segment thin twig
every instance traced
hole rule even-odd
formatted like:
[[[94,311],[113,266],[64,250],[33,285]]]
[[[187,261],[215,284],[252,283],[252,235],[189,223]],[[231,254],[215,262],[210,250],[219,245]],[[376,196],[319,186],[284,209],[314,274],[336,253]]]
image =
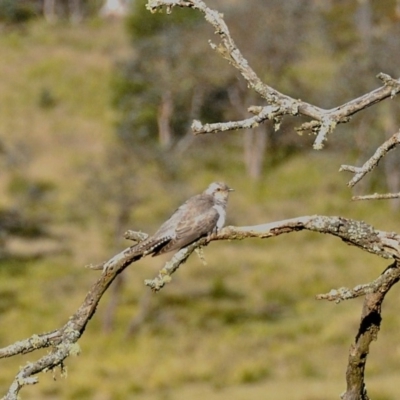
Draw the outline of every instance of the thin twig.
[[[218,45],[210,43],[211,47],[238,70],[251,88],[267,101],[268,105],[274,108],[274,112],[258,122],[277,117],[281,118],[286,115],[297,116],[302,115],[313,119],[295,129],[300,133],[310,130],[317,135],[314,145],[314,149],[322,149],[329,133],[333,132],[337,124],[349,122],[351,116],[387,98],[392,98],[400,92],[400,80],[393,79],[389,75],[381,73],[376,76],[385,83],[384,85],[344,104],[331,109],[323,109],[301,100],[295,99],[280,92],[263,82],[249,64],[235,43],[224,20],[223,15],[217,11],[210,8],[201,0],[148,0],[147,7],[150,11],[154,12],[166,5],[168,13],[175,7],[186,7],[196,9],[203,13],[206,19],[215,29],[215,33],[219,35],[221,41]],[[192,127],[194,134],[214,133],[232,130],[248,128],[255,119],[250,118],[242,121],[208,124],[203,124],[199,121],[194,121]]]
[[[352,200],[356,201],[361,200],[383,200],[400,198],[400,192],[398,193],[394,193],[378,194],[378,193],[367,195],[354,196],[353,195]]]
[[[236,227],[230,226],[224,228],[216,235],[211,238],[211,241],[216,240],[240,240],[248,238],[259,238],[263,239],[272,237],[287,233],[304,230],[334,235],[340,238],[347,243],[358,247],[365,251],[375,254],[386,259],[400,256],[400,236],[394,233],[375,230],[372,226],[362,221],[357,221],[340,217],[329,217],[316,215],[290,219],[271,223],[253,226]],[[154,279],[146,280],[145,284],[150,287],[153,291],[159,291],[168,283],[172,280],[171,275],[184,263],[196,247],[208,245],[209,239],[203,238],[187,247],[177,252],[171,260],[167,262]]]
[[[344,218],[314,215],[290,219],[261,225],[237,227],[229,226],[224,228],[217,234],[209,238],[203,238],[175,254],[170,261],[161,271],[159,277],[152,281],[146,282],[154,291],[160,290],[170,279],[171,275],[190,255],[197,247],[207,245],[210,241],[225,240],[240,240],[248,238],[268,238],[288,233],[305,230],[337,236],[347,243],[384,258],[400,258],[400,236],[394,233],[377,230],[364,222]],[[52,347],[53,351],[22,369],[16,376],[6,395],[6,400],[16,400],[19,392],[24,385],[36,383],[35,375],[42,371],[54,368],[62,364],[68,356],[77,353],[77,342],[85,330],[88,323],[94,314],[102,296],[117,276],[133,262],[140,260],[144,255],[134,246],[129,247],[105,262],[102,275],[92,286],[78,310],[71,316],[65,325],[58,329],[19,341],[0,350],[0,358],[9,357],[18,354],[29,353],[42,348]]]
[[[396,147],[400,142],[400,130],[394,134],[377,149],[374,154],[370,159],[366,161],[362,167],[358,167],[347,165],[342,165],[338,171],[346,171],[351,172],[355,174],[353,178],[348,182],[348,186],[352,187],[360,181],[365,175],[371,171],[377,166],[379,162],[388,152]],[[353,199],[358,200],[361,198],[354,198]],[[361,199],[366,199],[365,197]],[[371,197],[367,199],[372,199]]]
[[[342,301],[352,299],[376,292],[378,290],[383,287],[387,287],[393,280],[393,278],[397,278],[399,275],[399,269],[389,267],[375,280],[369,283],[365,284],[360,284],[350,289],[351,288],[342,287],[337,289],[333,289],[328,293],[316,295],[316,300],[324,300],[333,301],[338,304]]]
[[[364,301],[359,330],[350,349],[347,369],[346,374],[347,388],[345,393],[341,395],[341,400],[369,400],[366,389],[365,382],[365,367],[371,343],[376,340],[379,331],[382,318],[381,313],[382,304],[386,295],[394,284],[400,280],[400,269],[396,260],[382,275],[385,275],[384,283],[378,287],[373,291],[366,294]]]

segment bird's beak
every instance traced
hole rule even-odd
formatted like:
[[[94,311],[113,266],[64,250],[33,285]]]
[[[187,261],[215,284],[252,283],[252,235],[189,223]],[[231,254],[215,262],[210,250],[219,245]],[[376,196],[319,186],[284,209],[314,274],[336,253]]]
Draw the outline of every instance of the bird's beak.
[[[231,192],[235,191],[233,188],[228,188],[228,192]]]

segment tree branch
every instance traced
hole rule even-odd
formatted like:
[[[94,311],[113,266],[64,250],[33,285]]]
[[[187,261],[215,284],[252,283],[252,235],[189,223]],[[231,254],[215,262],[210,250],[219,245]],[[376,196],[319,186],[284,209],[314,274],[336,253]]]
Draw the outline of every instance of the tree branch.
[[[194,134],[214,133],[251,127],[255,123],[259,123],[269,119],[275,120],[287,115],[297,116],[302,115],[313,119],[295,129],[300,133],[311,130],[317,137],[314,143],[314,149],[322,149],[328,135],[333,132],[337,124],[349,122],[351,116],[387,98],[396,96],[400,91],[400,80],[396,80],[385,74],[381,73],[376,76],[384,82],[383,86],[335,108],[327,110],[303,101],[295,99],[280,92],[263,82],[251,67],[236,45],[225,22],[222,14],[210,8],[201,0],[148,0],[147,8],[153,13],[165,6],[169,14],[174,6],[192,8],[201,11],[204,15],[206,20],[215,28],[215,32],[220,36],[221,41],[219,45],[210,42],[211,47],[239,71],[249,86],[267,101],[269,110],[264,112],[262,116],[254,117],[241,121],[210,124],[203,124],[199,121],[193,121],[192,128]]]
[[[365,385],[364,377],[366,363],[370,345],[377,337],[379,331],[382,318],[381,313],[382,302],[392,286],[400,280],[400,269],[397,261],[388,267],[388,269],[381,275],[385,275],[384,283],[371,292],[366,294],[363,305],[359,330],[350,349],[347,369],[346,373],[347,389],[345,393],[340,397],[344,400],[369,400]]]
[[[0,358],[10,357],[19,354],[26,354],[42,348],[53,347],[51,353],[26,366],[17,374],[4,399],[9,400],[17,400],[19,392],[23,386],[37,383],[37,379],[32,376],[42,371],[50,370],[62,364],[67,357],[79,353],[79,348],[77,342],[83,333],[88,323],[94,314],[98,304],[102,296],[115,278],[128,264],[122,264],[118,270],[103,274],[92,286],[82,304],[64,326],[56,330],[38,335],[33,335],[29,338],[17,342],[4,348],[0,349]]]
[[[263,82],[249,64],[235,43],[221,13],[208,7],[203,0],[148,0],[147,8],[153,13],[165,6],[169,14],[175,6],[196,9],[203,13],[206,19],[215,29],[215,33],[219,35],[221,42],[217,45],[210,42],[211,47],[238,70],[251,88],[267,101],[268,106],[252,108],[257,111],[255,116],[243,120],[205,124],[198,120],[193,120],[192,127],[194,135],[223,132],[233,130],[254,128],[267,120],[273,121],[278,130],[283,117],[288,115],[295,116],[305,116],[312,119],[295,128],[298,133],[310,132],[316,135],[313,147],[317,150],[322,149],[329,134],[333,133],[338,124],[349,122],[353,115],[367,108],[388,98],[392,98],[400,92],[400,80],[396,80],[384,73],[380,73],[376,76],[384,83],[384,85],[344,104],[331,109],[324,109],[298,99],[295,99],[280,92]],[[380,147],[372,158],[365,163],[361,168],[346,165],[342,165],[340,171],[349,171],[354,173],[355,175],[348,185],[353,186],[358,182],[369,172],[375,168],[381,158],[385,156],[387,152],[399,143],[399,132]],[[353,200],[373,199],[378,198],[382,199],[388,197],[354,197]]]
[[[237,227],[231,226],[225,227],[217,234],[209,238],[203,238],[176,253],[160,272],[157,278],[144,282],[155,291],[160,290],[165,284],[171,280],[171,276],[188,258],[193,251],[201,246],[206,246],[210,241],[225,240],[240,240],[250,238],[260,238],[265,239],[283,234],[305,230],[337,236],[347,243],[384,258],[391,258],[400,259],[400,236],[394,233],[377,230],[364,222],[344,218],[314,215],[290,219],[261,225]],[[10,357],[19,354],[29,353],[41,348],[52,347],[51,353],[24,367],[16,376],[5,398],[9,400],[16,400],[20,390],[24,385],[37,383],[37,379],[32,376],[42,371],[52,369],[62,364],[68,356],[78,352],[77,342],[85,330],[88,323],[94,314],[99,303],[104,293],[119,273],[132,263],[141,259],[144,255],[137,250],[135,244],[119,253],[103,264],[104,268],[101,276],[93,285],[86,296],[82,304],[64,326],[56,330],[31,337],[0,349],[0,358]],[[146,236],[142,233],[129,232],[128,237],[140,240]],[[387,287],[387,282],[383,281],[383,286]]]
[[[398,278],[400,271],[398,268],[393,268],[393,265],[391,265],[375,280],[371,282],[366,284],[362,284],[358,285],[351,289],[343,287],[337,289],[333,289],[328,293],[316,295],[316,300],[322,300],[335,301],[337,304],[344,300],[352,299],[373,293],[379,290],[383,287],[387,287],[393,280]]]
[[[342,165],[339,171],[346,171],[351,172],[355,174],[353,178],[348,182],[348,186],[352,187],[360,181],[365,175],[371,171],[377,166],[379,162],[388,152],[396,147],[400,142],[400,130],[394,134],[377,149],[374,154],[370,159],[366,161],[362,167],[356,167],[348,165]],[[356,197],[355,200],[363,199],[367,199],[364,197]],[[371,200],[371,197],[367,198]]]
[[[222,229],[218,234],[211,237],[211,241],[218,240],[240,240],[248,238],[259,238],[263,239],[277,236],[282,234],[304,230],[333,235],[340,238],[348,244],[356,246],[363,250],[377,255],[384,258],[400,258],[400,236],[394,233],[376,230],[371,226],[362,221],[358,221],[339,217],[332,217],[315,215],[295,218],[261,225],[237,227],[229,226]],[[203,238],[198,241],[176,253],[172,259],[166,263],[157,276],[153,279],[144,281],[153,291],[158,291],[171,281],[171,275],[178,269],[180,265],[186,261],[194,249],[208,244],[208,238]]]
[[[380,194],[377,193],[369,195],[355,196],[352,197],[352,200],[384,200],[391,199],[400,198],[400,192],[396,193],[392,193]]]

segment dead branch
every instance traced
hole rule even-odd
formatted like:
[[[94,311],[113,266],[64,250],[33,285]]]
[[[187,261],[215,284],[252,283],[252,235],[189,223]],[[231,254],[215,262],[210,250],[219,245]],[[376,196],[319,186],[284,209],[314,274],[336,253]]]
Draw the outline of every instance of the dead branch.
[[[393,193],[379,194],[377,193],[369,195],[358,196],[354,196],[353,195],[352,200],[380,200],[393,199],[400,198],[400,192],[398,193]]]
[[[68,356],[77,354],[79,350],[77,342],[96,310],[98,304],[102,296],[115,278],[124,269],[123,268],[111,274],[103,274],[92,286],[82,304],[65,325],[58,329],[45,333],[31,336],[31,337],[17,342],[4,348],[0,349],[0,358],[10,357],[19,354],[26,354],[42,348],[52,347],[50,354],[45,355],[35,362],[30,363],[21,369],[15,378],[4,398],[6,400],[17,400],[19,391],[26,385],[38,383],[38,379],[33,376],[42,371],[51,370],[58,366],[62,366],[64,361]]]
[[[346,103],[331,109],[324,109],[299,99],[295,99],[280,92],[262,81],[251,67],[235,43],[221,13],[208,7],[202,0],[148,0],[147,8],[153,13],[165,6],[169,14],[175,6],[196,9],[203,13],[205,18],[215,29],[215,33],[219,35],[221,41],[218,45],[210,42],[210,47],[219,54],[238,70],[246,81],[247,85],[267,101],[268,105],[263,107],[255,106],[247,111],[256,115],[243,120],[202,124],[200,120],[193,120],[192,129],[195,135],[221,132],[233,130],[254,128],[267,120],[273,121],[275,129],[279,129],[280,124],[284,116],[304,116],[312,119],[295,128],[299,134],[310,132],[317,136],[312,147],[317,150],[322,149],[329,135],[334,132],[338,124],[349,122],[353,115],[367,108],[388,98],[392,98],[400,92],[400,80],[395,79],[384,73],[380,73],[376,76],[384,83],[384,85]],[[355,167],[343,165],[340,170],[353,172],[355,175],[348,185],[353,186],[362,179],[365,175],[376,167],[380,159],[385,156],[388,151],[398,144],[400,134],[395,134],[391,139],[380,146],[374,156],[361,167]],[[368,197],[369,200],[376,197]],[[363,199],[358,197],[353,199]]]
[[[377,255],[384,258],[395,258],[400,257],[400,236],[396,234],[382,231],[377,231],[371,226],[362,221],[357,221],[340,217],[331,217],[314,215],[296,218],[265,224],[253,226],[236,227],[230,226],[223,228],[218,235],[212,237],[212,240],[240,240],[248,238],[258,238],[265,239],[283,234],[302,230],[306,230],[333,235],[339,237],[348,244],[356,246],[363,250]],[[164,266],[160,271],[157,277],[151,280],[146,280],[145,284],[155,291],[159,291],[165,284],[171,282],[171,275],[178,269],[180,265],[186,261],[195,248],[207,245],[207,239],[203,238],[178,252]]]
[[[384,283],[371,292],[366,294],[363,305],[359,329],[354,342],[350,347],[348,363],[346,374],[347,388],[346,392],[341,395],[341,399],[346,400],[369,400],[364,380],[365,368],[370,345],[377,337],[382,319],[381,314],[381,309],[384,298],[394,284],[400,280],[400,270],[398,260],[391,264],[382,275],[385,275]]]
[[[379,290],[383,287],[386,288],[393,280],[399,278],[400,269],[391,265],[375,280],[369,283],[365,284],[360,284],[350,289],[351,288],[342,287],[337,289],[333,289],[328,293],[316,295],[316,300],[324,300],[333,301],[337,304],[344,300],[352,299],[373,293]]]
[[[176,253],[160,272],[156,278],[145,283],[155,291],[160,290],[171,278],[172,273],[176,271],[182,263],[186,261],[192,252],[201,246],[206,246],[210,241],[225,240],[240,240],[250,238],[258,238],[265,239],[283,234],[305,230],[337,236],[348,244],[353,245],[363,250],[387,259],[400,259],[400,236],[394,233],[377,230],[364,222],[344,218],[314,215],[290,219],[261,225],[237,227],[229,226],[224,228],[217,234],[210,238],[203,238]],[[85,330],[88,323],[96,311],[97,306],[105,292],[117,276],[134,261],[138,261],[143,255],[138,253],[134,245],[119,253],[103,264],[104,268],[101,276],[93,285],[86,296],[82,304],[65,325],[50,332],[35,335],[0,349],[0,358],[29,353],[39,349],[51,347],[52,351],[35,362],[28,364],[19,371],[4,398],[8,400],[16,400],[19,392],[23,386],[38,383],[35,375],[42,371],[51,370],[58,366],[62,367],[66,358],[79,352],[77,342]],[[382,287],[386,288],[388,284],[386,280],[382,280],[382,285],[376,285],[376,292],[382,293]],[[130,232],[129,237],[142,238],[145,234]]]
[[[366,161],[362,167],[358,167],[347,165],[342,165],[339,171],[346,171],[351,172],[355,174],[353,178],[348,182],[348,186],[352,187],[360,181],[365,175],[371,171],[377,166],[379,162],[388,152],[396,147],[400,142],[400,131],[398,131],[380,146],[378,148],[370,159]],[[368,198],[362,197],[357,197],[352,199],[358,200]],[[384,197],[373,197],[374,199],[378,198],[382,199]],[[370,197],[367,199],[373,199]]]
[[[259,123],[269,119],[274,121],[288,115],[295,116],[305,116],[313,119],[295,129],[300,133],[311,131],[317,136],[314,145],[314,149],[322,149],[328,135],[333,132],[338,124],[349,122],[351,116],[387,98],[392,98],[400,92],[400,81],[392,78],[388,74],[379,73],[378,78],[385,82],[383,86],[361,96],[344,104],[328,110],[316,106],[281,93],[272,87],[262,82],[236,45],[232,37],[221,13],[208,7],[202,0],[148,0],[147,8],[153,13],[165,6],[169,14],[174,6],[191,8],[199,10],[204,14],[206,20],[215,28],[215,32],[220,36],[221,41],[219,45],[210,42],[211,47],[239,71],[249,86],[268,102],[268,107],[262,107],[258,116],[240,121],[209,124],[203,124],[199,121],[193,121],[192,128],[194,134],[214,133],[252,127],[254,123]]]

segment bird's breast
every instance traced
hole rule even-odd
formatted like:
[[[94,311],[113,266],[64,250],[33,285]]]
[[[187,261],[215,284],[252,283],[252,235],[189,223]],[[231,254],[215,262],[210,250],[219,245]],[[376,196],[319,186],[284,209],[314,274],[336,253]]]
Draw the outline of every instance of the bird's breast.
[[[216,224],[218,230],[222,229],[223,225],[224,227],[226,216],[226,212],[225,207],[219,204],[215,204],[213,207],[218,213],[219,217]]]

